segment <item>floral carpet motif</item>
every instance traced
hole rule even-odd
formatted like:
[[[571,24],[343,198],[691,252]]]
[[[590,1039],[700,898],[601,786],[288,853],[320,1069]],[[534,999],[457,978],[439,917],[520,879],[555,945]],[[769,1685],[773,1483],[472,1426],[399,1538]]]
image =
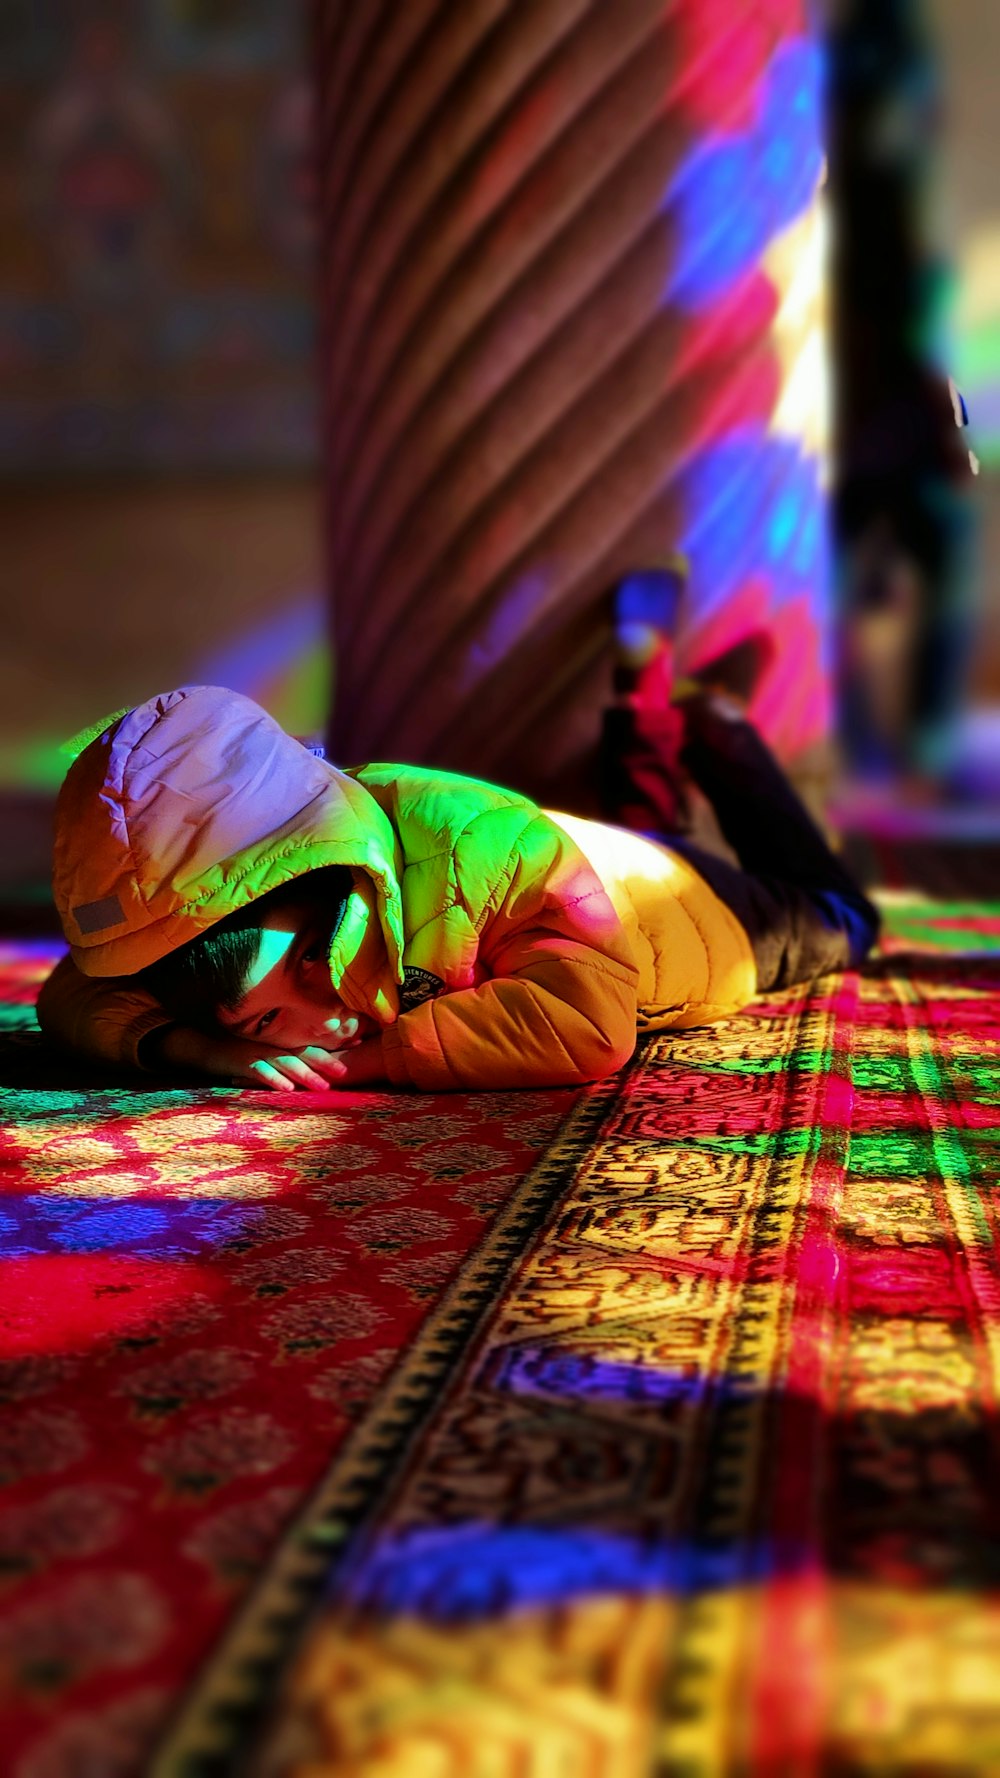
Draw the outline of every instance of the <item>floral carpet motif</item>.
[[[864,971],[760,1003],[712,1030],[649,1040],[621,1076],[583,1094],[296,1097],[104,1083],[41,1055],[29,1008],[52,951],[29,941],[5,952],[0,1455],[0,1706],[10,1778],[176,1778],[226,1772],[271,1778],[491,1778],[499,1770],[625,1778],[718,1772],[977,1772],[1000,1769],[1000,1595],[995,1406],[1000,1340],[996,1189],[1000,1084],[1000,908],[896,898],[886,952]]]
[[[507,1095],[276,1095],[103,1079],[78,1063],[47,1057],[33,1022],[32,1000],[57,951],[53,945],[29,939],[0,948],[0,1117],[0,1707],[3,1778],[127,1778],[146,1770],[170,1714],[213,1650],[255,1577],[433,1306],[548,1142],[575,1099],[569,1091]]]
[[[168,1739],[157,1772],[247,1770],[237,1750],[255,1735],[254,1778],[490,1778],[499,1770],[644,1778],[653,1773],[976,1773],[1000,1769],[1000,1506],[995,1485],[1000,1308],[996,1187],[1000,1088],[1000,964],[997,908],[906,906],[883,958],[797,995],[769,997],[725,1026],[649,1041],[622,1075],[585,1096],[428,1319],[277,1558]],[[323,1592],[303,1634],[284,1635],[281,1618],[319,1573]],[[281,1653],[288,1663],[276,1699],[259,1675]],[[261,1749],[254,1703],[273,1702]]]

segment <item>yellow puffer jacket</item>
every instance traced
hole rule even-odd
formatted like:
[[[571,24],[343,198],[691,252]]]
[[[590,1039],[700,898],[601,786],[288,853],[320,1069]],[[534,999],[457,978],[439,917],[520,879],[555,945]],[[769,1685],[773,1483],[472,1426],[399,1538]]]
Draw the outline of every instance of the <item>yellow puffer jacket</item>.
[[[118,1065],[138,1066],[138,1042],[168,1018],[150,994],[128,978],[233,911],[303,872],[338,863],[366,873],[374,884],[386,957],[384,989],[400,1012],[381,1040],[389,1079],[428,1090],[580,1083],[613,1072],[632,1053],[637,1029],[702,1024],[745,1005],[756,987],[749,939],[733,915],[688,864],[661,845],[598,823],[542,811],[525,797],[489,784],[419,767],[376,764],[345,772],[315,758],[250,700],[216,687],[182,687],[126,714],[86,747],[68,773],[57,808],[53,888],[70,951],[43,987],[38,1009],[43,1031],[76,1050]],[[357,947],[359,897],[354,897],[332,943],[330,966],[334,983]]]

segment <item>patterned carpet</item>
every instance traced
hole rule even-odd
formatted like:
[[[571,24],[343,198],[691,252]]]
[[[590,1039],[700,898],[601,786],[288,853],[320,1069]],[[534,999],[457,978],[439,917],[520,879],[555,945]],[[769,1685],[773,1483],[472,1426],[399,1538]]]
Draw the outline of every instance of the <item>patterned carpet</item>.
[[[391,1094],[277,1096],[155,1084],[147,1092],[45,1056],[30,1005],[55,953],[51,943],[23,940],[0,948],[1,1047],[0,1248],[0,1707],[3,1778],[121,1778],[146,1770],[151,1747],[268,1555],[442,1290],[551,1137],[575,1097],[566,1091],[521,1095],[514,1120],[508,1096],[395,1099]]]
[[[13,1778],[243,1772],[265,1778],[494,1778],[494,1774],[975,1773],[1000,1769],[1000,1507],[994,1482],[1000,1317],[995,1191],[1000,1053],[1000,908],[896,898],[887,953],[865,971],[759,1005],[721,1028],[649,1041],[623,1075],[573,1101],[565,1094],[403,1101],[384,1094],[291,1109],[232,1093],[19,1087],[8,1155],[13,1251],[2,1323],[15,1349],[1,1375],[21,1399],[5,1417],[0,1547],[9,1581],[0,1674],[22,1707]],[[184,1681],[191,1680],[156,1762],[148,1754]],[[12,973],[23,984],[42,960],[21,958]],[[39,1069],[26,1033],[17,1067]]]

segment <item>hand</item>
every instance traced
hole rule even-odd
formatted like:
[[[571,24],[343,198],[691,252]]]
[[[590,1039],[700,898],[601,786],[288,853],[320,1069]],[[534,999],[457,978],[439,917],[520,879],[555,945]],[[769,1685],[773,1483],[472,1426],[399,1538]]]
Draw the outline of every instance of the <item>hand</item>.
[[[365,1084],[386,1078],[381,1053],[381,1040],[377,1037],[360,1042],[345,1029],[345,1044],[339,1054],[335,1049],[311,1046],[295,1051],[219,1034],[207,1034],[188,1027],[176,1026],[166,1029],[155,1046],[155,1064],[144,1043],[149,1065],[162,1064],[169,1069],[196,1070],[236,1085],[280,1091],[308,1090],[325,1091],[332,1087]]]
[[[262,1056],[257,1045],[244,1046],[258,1053],[249,1065],[249,1084],[287,1091],[299,1087],[309,1091],[356,1087],[387,1081],[380,1036],[345,1045],[335,1051],[312,1045],[294,1053],[282,1053],[279,1049]]]
[[[312,1068],[323,1075],[325,1083],[332,1087],[351,1088],[388,1082],[382,1050],[381,1036],[377,1035],[340,1049],[336,1053],[308,1050],[301,1053],[309,1058]]]

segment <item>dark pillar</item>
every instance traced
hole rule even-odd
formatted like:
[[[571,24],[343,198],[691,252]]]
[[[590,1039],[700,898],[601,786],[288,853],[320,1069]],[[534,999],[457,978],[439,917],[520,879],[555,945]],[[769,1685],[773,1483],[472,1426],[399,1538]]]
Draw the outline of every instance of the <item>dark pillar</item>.
[[[323,0],[320,11],[320,127],[330,572],[336,683],[332,744],[338,759],[403,758],[469,771],[584,807],[600,713],[610,682],[609,588],[621,573],[683,549],[691,560],[691,601],[678,649],[688,668],[758,625],[776,638],[775,662],[759,692],[759,721],[788,757],[824,733],[828,722],[824,498],[821,488],[823,362],[816,190],[821,169],[818,48],[802,0],[531,0],[466,0],[455,6],[422,0]]]

